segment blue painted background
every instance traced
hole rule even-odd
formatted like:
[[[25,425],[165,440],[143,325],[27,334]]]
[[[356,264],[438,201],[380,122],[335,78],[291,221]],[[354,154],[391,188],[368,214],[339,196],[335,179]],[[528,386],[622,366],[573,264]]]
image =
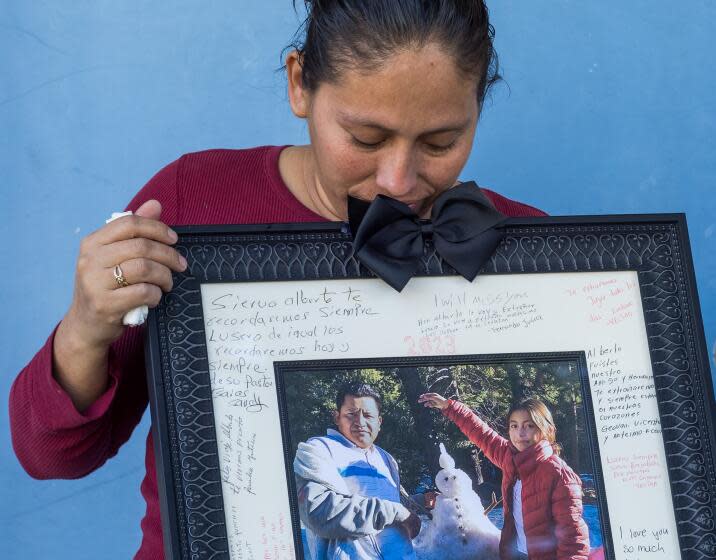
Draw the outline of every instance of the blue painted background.
[[[208,148],[306,142],[304,124],[290,116],[278,57],[298,25],[289,0],[191,2],[187,0],[2,1],[0,13],[0,271],[0,341],[0,395],[5,402],[13,377],[40,346],[69,303],[78,241],[119,208],[160,168],[183,153]],[[633,0],[629,2],[517,1],[490,1],[504,75],[510,87],[499,86],[484,113],[474,151],[463,176],[554,214],[687,212],[708,347],[716,340],[716,67],[716,4],[707,0],[681,3]],[[93,475],[79,481],[32,481],[21,469],[11,451],[6,412],[0,415],[0,534],[4,559],[130,558],[140,543],[139,522],[145,507],[138,490],[143,471],[147,417],[118,456]]]

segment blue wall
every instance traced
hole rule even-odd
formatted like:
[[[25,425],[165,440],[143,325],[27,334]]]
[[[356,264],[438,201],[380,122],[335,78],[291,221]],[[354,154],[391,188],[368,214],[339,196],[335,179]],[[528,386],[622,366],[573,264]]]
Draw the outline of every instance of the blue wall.
[[[69,303],[78,241],[124,205],[157,169],[185,152],[208,148],[306,142],[304,125],[289,114],[278,57],[299,22],[289,0],[190,2],[186,0],[25,2],[4,0],[0,14],[0,209],[1,308],[6,310],[0,325],[0,394],[5,401],[12,379],[42,343]],[[484,113],[474,153],[463,175],[510,196],[536,205],[553,214],[687,212],[708,345],[716,340],[716,68],[716,4],[706,0],[682,3],[676,11],[673,3],[635,0],[628,2],[516,1],[490,1],[498,48],[508,87],[500,86]],[[138,546],[143,505],[138,488],[142,476],[147,417],[118,456],[98,472],[80,481],[33,481],[21,470],[10,448],[7,413],[0,415],[0,532],[4,558],[40,559],[49,558],[130,558]]]

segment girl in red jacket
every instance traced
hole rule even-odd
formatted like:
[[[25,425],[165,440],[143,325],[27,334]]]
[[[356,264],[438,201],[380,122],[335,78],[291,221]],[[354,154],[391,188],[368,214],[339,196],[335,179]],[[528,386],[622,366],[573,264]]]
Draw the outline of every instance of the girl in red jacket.
[[[558,448],[555,442],[556,431],[550,410],[539,400],[532,398],[523,401],[511,409],[507,416],[509,439],[501,437],[465,405],[457,401],[446,399],[437,393],[425,393],[418,398],[427,407],[439,409],[477,446],[481,449],[489,460],[503,471],[502,487],[504,522],[500,543],[500,559],[505,560],[587,560],[590,551],[588,529],[583,519],[581,480],[558,455]]]

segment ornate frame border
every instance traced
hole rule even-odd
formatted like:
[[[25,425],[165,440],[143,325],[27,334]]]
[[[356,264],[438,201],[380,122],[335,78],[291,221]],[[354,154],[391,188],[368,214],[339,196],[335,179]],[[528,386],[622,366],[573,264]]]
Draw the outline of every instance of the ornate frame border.
[[[176,227],[179,237],[177,248],[190,262],[186,272],[174,276],[174,288],[150,315],[146,356],[166,559],[229,559],[200,290],[200,283],[373,277],[352,255],[351,237],[343,223],[218,226]],[[706,560],[716,555],[716,410],[685,218],[682,214],[649,215],[513,218],[506,222],[506,237],[480,273],[505,274],[632,270],[638,274],[681,550],[684,560]],[[450,275],[455,273],[428,244],[422,262],[420,276]]]

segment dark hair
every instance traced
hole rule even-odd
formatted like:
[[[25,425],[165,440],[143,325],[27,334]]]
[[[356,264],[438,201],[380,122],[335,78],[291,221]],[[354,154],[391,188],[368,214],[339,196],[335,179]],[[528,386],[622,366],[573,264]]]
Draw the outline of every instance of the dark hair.
[[[380,395],[371,385],[358,382],[353,382],[341,386],[336,396],[335,402],[336,404],[336,410],[339,411],[344,403],[346,396],[361,397],[372,397],[376,402],[380,414],[382,407],[382,399]]]
[[[345,69],[376,70],[396,51],[421,47],[435,41],[453,58],[457,66],[465,75],[478,78],[477,97],[480,108],[490,87],[501,78],[498,72],[498,59],[493,47],[494,29],[489,22],[488,10],[483,0],[304,0],[307,16],[289,48],[295,48],[300,58],[304,87],[313,92],[323,82],[336,82],[340,77],[340,72]]]

